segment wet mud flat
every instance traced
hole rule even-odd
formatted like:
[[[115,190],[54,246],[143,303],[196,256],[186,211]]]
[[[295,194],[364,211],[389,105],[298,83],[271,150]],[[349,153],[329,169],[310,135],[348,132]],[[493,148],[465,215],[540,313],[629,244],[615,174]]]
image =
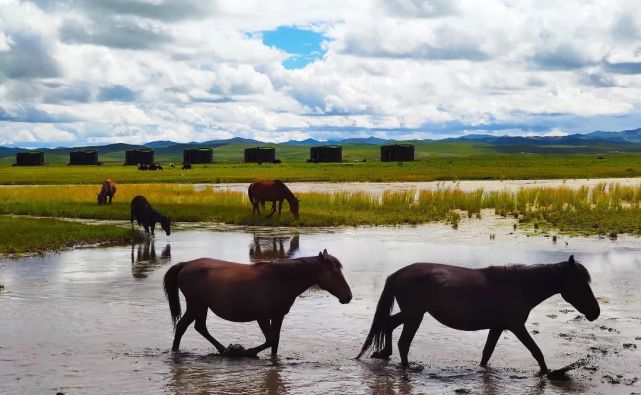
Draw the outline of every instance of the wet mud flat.
[[[432,224],[415,227],[348,228],[294,233],[284,230],[185,230],[132,246],[76,250],[54,255],[0,261],[0,282],[6,286],[0,293],[0,393],[207,393],[474,393],[499,394],[526,393],[641,393],[641,241],[623,237],[615,241],[593,238],[571,238],[555,244],[548,238],[513,235],[507,223],[488,230],[463,224],[458,231],[444,225]],[[478,367],[487,331],[463,332],[447,328],[426,315],[410,350],[411,369],[401,371],[396,347],[391,361],[353,360],[365,338],[386,276],[403,266],[416,261],[444,262],[471,267],[513,263],[533,264],[566,260],[571,253],[591,271],[594,291],[600,302],[602,315],[590,323],[557,295],[534,309],[526,326],[543,352],[551,369],[582,361],[582,365],[569,372],[566,381],[536,377],[537,363],[511,333],[503,333],[487,370]],[[355,299],[343,306],[327,292],[312,289],[300,296],[283,323],[278,360],[271,360],[265,352],[260,359],[231,359],[218,356],[208,342],[191,328],[184,335],[179,354],[169,351],[173,336],[167,303],[160,284],[166,269],[175,263],[203,256],[242,262],[317,254],[324,247],[341,260]],[[209,313],[209,331],[224,344],[239,343],[249,348],[264,341],[257,324],[228,323]],[[497,234],[490,242],[487,233]]]

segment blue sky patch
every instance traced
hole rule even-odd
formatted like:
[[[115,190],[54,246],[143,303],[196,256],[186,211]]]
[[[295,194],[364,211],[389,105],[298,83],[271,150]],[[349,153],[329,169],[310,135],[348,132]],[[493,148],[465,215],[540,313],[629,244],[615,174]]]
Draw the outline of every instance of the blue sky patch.
[[[301,29],[294,27],[281,26],[275,30],[262,32],[262,38],[265,45],[272,46],[290,54],[290,57],[283,61],[283,66],[287,69],[299,69],[314,61],[322,58],[326,51],[322,46],[322,42],[328,40],[320,33],[309,30]]]

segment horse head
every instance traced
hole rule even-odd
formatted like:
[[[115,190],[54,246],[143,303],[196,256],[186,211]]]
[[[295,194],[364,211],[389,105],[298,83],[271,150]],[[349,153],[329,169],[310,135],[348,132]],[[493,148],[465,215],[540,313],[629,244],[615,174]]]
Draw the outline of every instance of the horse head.
[[[327,291],[339,299],[340,303],[345,304],[349,303],[352,298],[351,290],[344,277],[341,270],[342,266],[341,262],[335,257],[329,254],[326,249],[318,255],[318,259],[321,269],[318,284],[319,287]]]
[[[161,219],[160,223],[162,228],[166,233],[167,236],[169,236],[171,232],[170,228],[171,218],[166,216],[163,216]]]
[[[584,314],[589,321],[593,321],[599,317],[600,313],[600,307],[590,287],[590,275],[587,269],[581,264],[575,261],[572,254],[566,263],[567,267],[565,278],[562,284],[561,295],[565,301],[569,303],[581,313]]]
[[[99,205],[107,203],[106,202],[106,196],[101,193],[97,193],[97,202]]]

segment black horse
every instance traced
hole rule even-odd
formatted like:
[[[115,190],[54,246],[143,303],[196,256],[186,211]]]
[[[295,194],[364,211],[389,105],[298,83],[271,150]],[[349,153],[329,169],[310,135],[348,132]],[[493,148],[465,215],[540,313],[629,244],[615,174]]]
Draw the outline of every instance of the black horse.
[[[166,235],[170,235],[170,218],[162,215],[154,209],[145,197],[141,196],[135,196],[131,202],[131,216],[130,218],[132,229],[134,229],[134,219],[136,219],[138,224],[143,226],[148,235],[151,228],[151,235],[154,236],[155,225],[159,222],[162,228],[166,233]]]
[[[509,330],[526,346],[538,363],[542,372],[549,372],[542,353],[526,329],[525,324],[531,310],[549,297],[560,293],[563,298],[591,321],[599,317],[600,307],[590,288],[590,275],[586,268],[571,257],[568,261],[554,264],[497,266],[475,269],[432,263],[417,263],[404,267],[388,277],[377,306],[371,329],[357,359],[373,345],[375,349],[373,358],[389,358],[392,353],[392,331],[403,323],[403,329],[398,344],[402,365],[407,367],[409,347],[426,311],[442,324],[455,329],[470,331],[489,329],[489,334],[484,348],[480,365],[485,367],[503,330]],[[395,298],[401,311],[391,316]]]

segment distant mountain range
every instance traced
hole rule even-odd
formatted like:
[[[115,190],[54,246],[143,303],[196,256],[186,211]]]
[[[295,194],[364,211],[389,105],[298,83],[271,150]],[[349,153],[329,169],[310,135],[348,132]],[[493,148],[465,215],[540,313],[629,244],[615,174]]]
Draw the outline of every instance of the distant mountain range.
[[[641,128],[637,129],[613,132],[597,131],[585,134],[575,134],[563,136],[495,136],[484,134],[472,134],[459,137],[436,140],[410,140],[410,142],[474,142],[494,146],[526,146],[539,147],[542,151],[547,146],[575,146],[580,147],[601,145],[605,144],[609,146],[624,146],[641,144]],[[166,140],[154,141],[141,145],[136,145],[120,143],[100,146],[70,147],[60,147],[53,149],[42,148],[46,151],[55,151],[59,153],[64,153],[77,149],[98,149],[101,154],[106,154],[144,147],[152,148],[158,151],[174,151],[186,148],[200,146],[218,147],[231,144],[266,145],[309,146],[328,144],[355,144],[378,145],[392,143],[396,140],[373,137],[340,139],[323,141],[313,139],[299,140],[290,140],[283,143],[272,143],[238,137],[234,138],[201,142],[180,143]],[[0,147],[0,157],[10,156],[24,149],[13,147]]]

